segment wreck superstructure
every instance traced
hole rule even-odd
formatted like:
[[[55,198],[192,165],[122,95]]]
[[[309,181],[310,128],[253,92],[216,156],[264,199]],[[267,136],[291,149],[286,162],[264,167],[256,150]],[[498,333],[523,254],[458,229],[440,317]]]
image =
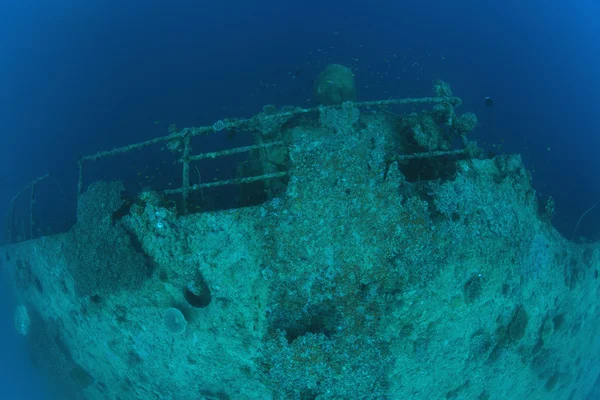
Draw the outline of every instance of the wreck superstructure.
[[[79,164],[77,223],[66,233],[15,243],[1,248],[2,268],[10,274],[20,305],[15,312],[15,327],[26,339],[34,364],[78,398],[87,399],[403,399],[584,398],[600,373],[598,355],[598,273],[600,253],[596,244],[577,245],[559,237],[537,200],[530,177],[517,154],[488,158],[466,135],[477,125],[474,114],[454,112],[461,102],[444,82],[436,82],[432,97],[277,110],[269,106],[252,119],[216,121],[212,126],[174,130],[167,136],[82,158]],[[181,187],[142,191],[133,202],[122,199],[123,182],[85,182],[85,167],[100,159],[155,145],[165,145],[175,153],[181,168]],[[244,153],[253,161],[234,179],[193,183],[193,162]],[[231,185],[260,200],[216,212],[192,208],[203,189]],[[195,136],[235,130],[254,133],[253,145],[213,152],[195,152],[190,140]]]

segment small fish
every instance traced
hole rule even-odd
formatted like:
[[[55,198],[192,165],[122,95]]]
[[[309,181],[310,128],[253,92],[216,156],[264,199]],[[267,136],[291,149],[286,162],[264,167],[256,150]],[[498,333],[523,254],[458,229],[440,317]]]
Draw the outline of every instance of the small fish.
[[[156,120],[152,122],[154,123],[152,124],[157,125],[161,123],[161,121],[160,120]]]

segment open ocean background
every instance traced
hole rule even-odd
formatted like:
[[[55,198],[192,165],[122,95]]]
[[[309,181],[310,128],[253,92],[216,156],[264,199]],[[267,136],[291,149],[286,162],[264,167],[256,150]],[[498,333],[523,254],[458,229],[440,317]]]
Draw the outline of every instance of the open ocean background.
[[[445,79],[464,102],[458,112],[473,111],[481,121],[474,135],[483,145],[498,152],[521,153],[540,195],[552,195],[556,201],[555,226],[570,239],[579,216],[600,199],[600,132],[598,125],[600,94],[600,3],[596,1],[427,1],[256,1],[129,1],[3,0],[0,8],[0,207],[4,216],[11,197],[32,179],[50,172],[54,177],[43,207],[45,217],[63,221],[74,217],[78,156],[166,134],[168,126],[208,125],[225,117],[248,117],[262,110],[264,104],[312,106],[312,80],[328,63],[340,63],[355,69],[359,101],[430,95],[433,79]],[[0,399],[47,399],[40,379],[31,368],[12,324],[13,305],[4,276],[0,275],[0,361]],[[582,221],[577,235],[598,239],[600,232],[600,207],[595,208]],[[230,146],[226,138],[220,137],[214,147]],[[492,96],[494,107],[484,107],[484,97]]]

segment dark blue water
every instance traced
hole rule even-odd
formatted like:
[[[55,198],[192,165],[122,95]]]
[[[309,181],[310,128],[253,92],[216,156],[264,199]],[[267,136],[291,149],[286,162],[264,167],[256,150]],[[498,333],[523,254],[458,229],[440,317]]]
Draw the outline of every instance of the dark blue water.
[[[77,175],[76,161],[80,155],[165,134],[173,122],[180,127],[211,124],[221,118],[251,116],[266,104],[311,106],[311,82],[325,63],[336,62],[355,68],[359,100],[429,95],[433,79],[445,79],[465,102],[459,111],[474,111],[481,122],[474,135],[483,146],[501,145],[499,152],[521,152],[539,193],[555,197],[557,213],[553,223],[569,239],[580,215],[600,198],[599,174],[600,132],[597,119],[600,87],[599,3],[589,0],[576,2],[532,0],[528,2],[437,1],[312,1],[284,2],[112,1],[94,2],[22,0],[1,2],[0,11],[0,207],[3,211],[14,193],[31,179],[51,171],[64,192],[64,198],[53,182],[46,190],[53,194],[49,212],[59,218],[73,217]],[[20,341],[12,332],[12,300],[3,297],[1,307],[2,336],[0,341],[2,398],[42,399],[38,380],[22,354]],[[600,230],[600,206],[583,219],[577,234],[596,238]],[[488,109],[483,103],[484,96],[492,96],[495,105]]]

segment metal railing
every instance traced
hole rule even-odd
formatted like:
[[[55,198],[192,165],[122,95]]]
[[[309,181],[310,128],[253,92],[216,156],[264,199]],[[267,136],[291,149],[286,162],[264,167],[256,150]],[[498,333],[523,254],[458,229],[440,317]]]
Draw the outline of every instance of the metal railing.
[[[29,206],[28,225],[28,229],[26,233],[27,239],[30,239],[34,237],[35,218],[36,192],[36,188],[39,183],[51,177],[50,174],[46,174],[35,179],[30,182],[19,191],[11,200],[9,204],[9,209],[7,218],[8,228],[8,239],[9,243],[13,243],[15,239],[14,235],[15,231],[14,226],[14,214],[16,202],[23,194],[29,191]]]
[[[84,190],[85,168],[88,163],[115,156],[162,143],[178,142],[184,146],[178,161],[182,166],[182,186],[158,192],[167,195],[181,195],[183,210],[187,212],[190,193],[208,188],[226,185],[236,185],[270,180],[285,177],[289,173],[285,171],[266,171],[261,175],[237,178],[194,184],[190,184],[190,162],[211,159],[254,151],[259,151],[278,146],[286,146],[290,143],[279,135],[269,133],[281,133],[281,127],[293,117],[313,113],[321,112],[331,109],[338,109],[349,104],[322,106],[310,108],[288,107],[278,111],[269,112],[265,111],[247,119],[230,119],[220,120],[209,126],[191,127],[176,131],[164,136],[112,149],[81,157],[78,162],[77,202]],[[240,131],[261,132],[259,143],[220,151],[193,153],[191,142],[193,137],[224,131]],[[371,109],[375,108],[382,109],[388,106],[395,106],[444,103],[453,106],[462,102],[458,97],[420,97],[350,103],[351,107]],[[8,221],[8,240],[14,242],[14,212],[16,200],[30,189],[29,220],[28,239],[34,238],[34,214],[36,185],[51,176],[46,174],[32,181],[13,197],[10,203]],[[394,156],[396,160],[405,160],[436,157],[469,153],[468,143],[463,136],[465,148],[458,150],[426,152]]]
[[[285,146],[288,142],[280,140],[218,151],[192,154],[191,138],[196,136],[231,130],[262,131],[267,127],[280,127],[292,117],[342,107],[338,105],[308,108],[292,108],[288,110],[271,113],[264,112],[247,119],[228,119],[217,121],[213,125],[207,126],[185,128],[178,132],[174,132],[168,135],[110,150],[102,151],[92,155],[84,156],[78,161],[79,172],[78,187],[78,197],[82,194],[84,186],[84,171],[86,163],[121,154],[153,145],[175,141],[181,141],[184,145],[182,155],[178,161],[182,164],[182,186],[179,188],[164,190],[162,194],[181,194],[184,211],[187,211],[187,204],[190,192],[196,191],[206,188],[234,184],[241,184],[280,178],[286,176],[288,172],[273,172],[251,177],[240,178],[190,185],[190,162],[199,160],[215,158],[278,146]],[[352,103],[353,107],[360,108],[381,107],[395,105],[433,104],[440,103],[457,104],[461,100],[456,97],[423,97],[421,98],[413,98],[393,99]],[[409,155],[405,158],[424,158],[456,153],[456,151],[442,152],[435,152]]]

